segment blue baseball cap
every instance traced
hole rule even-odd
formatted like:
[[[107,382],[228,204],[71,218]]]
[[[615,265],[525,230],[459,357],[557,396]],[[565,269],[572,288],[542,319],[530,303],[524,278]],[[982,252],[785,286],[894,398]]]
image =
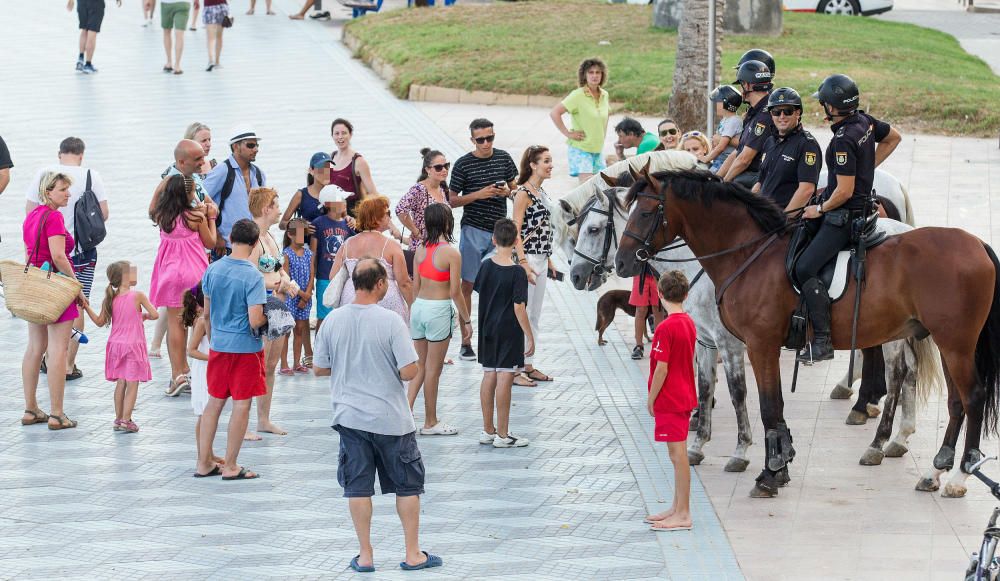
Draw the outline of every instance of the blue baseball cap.
[[[327,165],[332,161],[331,157],[327,153],[323,152],[317,152],[312,155],[310,162],[310,167],[315,169]]]

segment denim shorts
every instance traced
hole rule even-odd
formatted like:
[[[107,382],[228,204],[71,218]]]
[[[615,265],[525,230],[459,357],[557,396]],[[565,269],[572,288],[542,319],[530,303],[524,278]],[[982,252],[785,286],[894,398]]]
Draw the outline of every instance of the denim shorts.
[[[492,241],[492,233],[472,226],[462,226],[461,231],[459,248],[462,260],[461,269],[461,277],[463,281],[474,282],[478,274],[482,261],[496,251]]]
[[[594,153],[581,150],[572,146],[568,146],[568,154],[569,172],[571,177],[576,177],[581,174],[596,174],[607,167],[600,152]]]
[[[425,470],[414,432],[399,436],[377,434],[338,425],[332,427],[340,433],[339,459],[337,477],[346,498],[374,496],[374,485],[377,472],[382,494],[394,493],[398,496],[416,496],[424,493]]]

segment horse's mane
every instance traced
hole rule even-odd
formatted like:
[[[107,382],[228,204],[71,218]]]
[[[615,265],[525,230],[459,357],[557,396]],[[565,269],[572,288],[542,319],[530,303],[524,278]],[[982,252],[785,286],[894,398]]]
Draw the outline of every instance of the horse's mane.
[[[706,207],[710,207],[715,200],[724,203],[739,203],[746,208],[752,220],[763,230],[767,232],[779,229],[787,223],[786,214],[772,199],[756,194],[739,184],[724,181],[718,176],[707,171],[694,169],[692,170],[673,170],[654,173],[652,177],[661,183],[661,188],[670,187],[674,195],[683,200],[692,201],[699,201]],[[638,194],[650,185],[649,180],[641,176],[630,189],[625,202],[630,206],[635,202]]]

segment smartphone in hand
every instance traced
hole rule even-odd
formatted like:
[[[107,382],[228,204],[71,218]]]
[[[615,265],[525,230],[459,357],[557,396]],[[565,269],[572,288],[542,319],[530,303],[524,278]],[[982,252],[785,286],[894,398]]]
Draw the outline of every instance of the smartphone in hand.
[[[563,281],[565,274],[557,270],[548,270],[548,278],[558,281]]]

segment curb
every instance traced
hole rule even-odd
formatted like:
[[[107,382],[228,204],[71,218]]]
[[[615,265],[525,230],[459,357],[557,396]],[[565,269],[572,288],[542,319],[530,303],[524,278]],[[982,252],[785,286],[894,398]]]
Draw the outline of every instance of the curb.
[[[511,94],[477,90],[473,91],[413,83],[409,87],[406,98],[411,101],[465,104],[519,106],[551,108],[562,100],[557,96]],[[346,28],[342,35],[342,43],[359,59],[366,64],[380,77],[388,83],[392,83],[399,75],[391,64],[365,51],[365,45]]]

